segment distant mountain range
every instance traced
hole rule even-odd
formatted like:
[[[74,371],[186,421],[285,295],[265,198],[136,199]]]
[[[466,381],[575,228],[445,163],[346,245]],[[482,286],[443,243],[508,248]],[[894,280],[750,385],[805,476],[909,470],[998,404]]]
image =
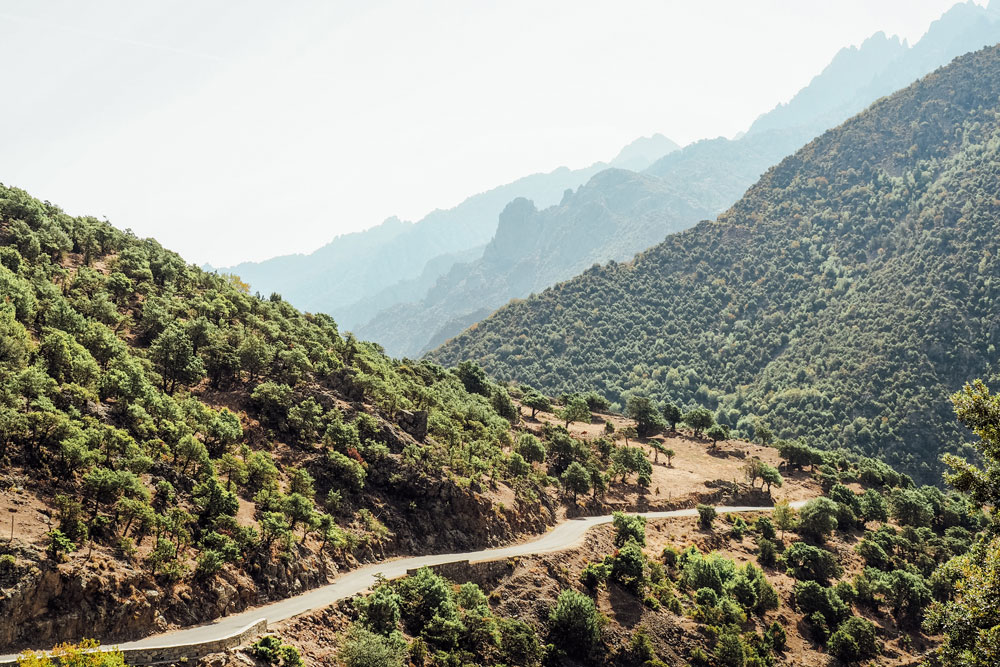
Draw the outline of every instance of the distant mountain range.
[[[595,174],[613,165],[641,169],[679,147],[661,134],[638,139],[627,146],[609,163],[599,162],[582,169],[559,168],[551,172],[534,174],[470,197],[454,208],[434,211],[417,222],[405,222],[393,217],[368,230],[339,236],[313,253],[282,256],[260,262],[249,262],[217,270],[237,274],[255,290],[267,295],[276,292],[303,310],[332,314],[343,329],[353,329],[395,303],[420,299],[439,277],[457,263],[475,259],[496,232],[498,215],[510,201],[521,196],[543,207],[558,203],[566,191],[578,187]]]
[[[229,268],[262,292],[276,291],[302,309],[331,313],[343,328],[382,344],[390,355],[416,357],[432,349],[513,298],[522,298],[575,275],[596,262],[621,261],[702,219],[715,217],[735,202],[765,170],[820,133],[962,53],[1000,41],[1000,0],[984,8],[971,2],[956,5],[931,25],[925,36],[913,46],[879,32],[858,46],[842,49],[828,66],[790,101],[759,117],[739,139],[706,139],[682,149],[662,135],[640,139],[625,147],[610,163],[533,175],[475,196],[451,210],[434,212],[415,224],[391,219],[371,230],[342,236],[310,255],[297,255]]]
[[[665,155],[634,177],[604,172],[595,175],[587,184],[555,206],[533,210],[518,204],[511,215],[501,216],[496,236],[480,259],[454,266],[417,302],[396,305],[355,329],[362,338],[379,341],[392,356],[420,356],[514,298],[522,298],[575,275],[596,262],[621,261],[702,219],[715,217],[735,202],[765,170],[829,127],[836,126],[874,101],[965,52],[1000,40],[1000,3],[995,1],[988,9],[971,3],[957,5],[932,24],[926,34],[914,47],[878,32],[859,47],[843,48],[826,68],[789,102],[760,117],[742,138],[705,140]]]
[[[946,397],[972,377],[1000,378],[997,353],[1000,341],[1000,45],[962,57],[816,139],[770,170],[726,214],[667,239],[628,262],[597,266],[534,297],[509,304],[432,353],[431,358],[446,365],[477,359],[494,378],[532,384],[551,394],[593,389],[622,404],[631,394],[712,408],[720,422],[751,436],[763,419],[780,438],[804,437],[812,444],[849,447],[881,458],[924,481],[938,480],[941,450],[957,450],[968,435],[956,423]]]

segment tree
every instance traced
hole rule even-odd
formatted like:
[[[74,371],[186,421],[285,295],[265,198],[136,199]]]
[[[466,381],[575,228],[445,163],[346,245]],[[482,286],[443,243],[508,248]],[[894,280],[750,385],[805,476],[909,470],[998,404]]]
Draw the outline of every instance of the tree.
[[[205,443],[211,456],[216,459],[221,456],[243,437],[243,430],[239,417],[227,408],[223,408],[219,412],[214,414],[206,430]]]
[[[570,654],[583,657],[599,643],[604,620],[598,611],[592,599],[570,588],[561,592],[554,607],[549,616],[549,630],[555,644]]]
[[[697,509],[699,520],[699,525],[704,529],[711,529],[713,521],[717,516],[717,512],[713,506],[702,504],[698,504]]]
[[[348,667],[404,667],[406,654],[406,642],[401,635],[396,634],[386,637],[371,631],[360,625],[355,624],[351,628],[338,654],[339,659]]]
[[[823,462],[822,454],[818,451],[798,441],[778,441],[777,448],[782,458],[785,459],[790,469],[802,469],[805,465],[813,466]]]
[[[516,452],[522,456],[526,461],[540,463],[544,462],[546,455],[546,450],[544,444],[534,435],[530,433],[524,433],[519,437]]]
[[[384,582],[377,586],[372,593],[358,602],[358,608],[361,613],[363,622],[367,628],[386,637],[397,629],[401,616],[402,599],[390,583]]]
[[[945,667],[985,667],[1000,664],[1000,647],[994,638],[1000,636],[1000,611],[996,602],[1000,594],[1000,537],[986,532],[969,552],[950,561],[943,568],[955,582],[955,591],[949,599],[932,603],[928,611],[925,626],[928,631],[944,634],[942,644],[935,649],[933,659]],[[955,455],[947,454],[942,458],[952,471],[944,477],[948,483],[965,494],[978,506],[989,505],[992,509],[992,523],[996,527],[1000,512],[1000,396],[992,394],[984,382],[976,380],[952,396],[956,416],[979,438],[971,445],[979,452],[981,468]]]
[[[889,504],[891,516],[902,524],[918,527],[930,525],[934,515],[933,508],[926,498],[918,489],[895,489],[889,499]]]
[[[635,540],[629,539],[619,548],[613,560],[611,575],[615,581],[638,596],[643,594],[646,583],[645,569],[646,565],[646,558],[640,546]]]
[[[531,409],[531,419],[535,418],[537,411],[549,412],[552,409],[550,400],[542,394],[533,389],[526,394],[522,400],[522,404]]]
[[[649,476],[652,472],[652,466],[648,459],[644,449],[636,446],[631,447],[627,446],[617,448],[612,454],[613,470],[622,475],[623,482],[627,479],[628,475],[635,473],[639,476]]]
[[[456,375],[468,392],[488,397],[489,396],[490,382],[482,368],[476,362],[467,360],[459,363],[455,370]]]
[[[57,528],[50,531],[46,534],[48,546],[46,550],[51,560],[58,561],[61,559],[62,555],[76,550],[76,545],[60,530]]]
[[[716,447],[719,440],[727,440],[729,437],[729,430],[727,426],[715,423],[706,432],[707,437],[712,440],[712,446]]]
[[[830,579],[840,576],[843,570],[832,553],[823,549],[801,542],[795,542],[784,552],[784,559],[795,578],[814,581],[824,584]]]
[[[827,627],[835,627],[850,614],[850,608],[839,596],[834,589],[825,587],[815,581],[803,581],[796,584],[794,589],[796,606],[808,618],[817,613]]]
[[[823,542],[827,536],[833,532],[838,526],[837,518],[838,508],[835,502],[825,497],[811,499],[799,512],[799,533],[811,538],[818,542]]]
[[[759,422],[756,426],[754,435],[756,442],[767,447],[773,442],[774,436],[770,428],[764,422]]]
[[[867,489],[860,499],[860,515],[864,521],[875,521],[884,522],[888,520],[888,506],[883,495],[874,489]]]
[[[672,467],[672,458],[677,454],[672,448],[668,448],[663,451],[667,459],[667,463],[668,467]]]
[[[658,463],[658,457],[660,453],[666,453],[666,447],[660,442],[655,440],[649,443],[654,452],[654,463]]]
[[[637,436],[637,429],[632,426],[625,426],[621,431],[625,441],[625,445],[628,446],[629,438],[635,439]]]
[[[617,511],[613,513],[613,526],[615,531],[614,544],[618,548],[622,547],[628,540],[633,540],[640,545],[646,545],[645,531],[646,519],[640,515],[630,515]]]
[[[503,618],[499,620],[500,642],[500,657],[501,663],[511,665],[538,665],[543,657],[543,649],[539,642],[534,629],[530,624],[515,618]]]
[[[697,407],[684,414],[683,419],[684,423],[693,429],[695,439],[699,438],[702,432],[712,427],[715,422],[713,413],[705,407]]]
[[[577,395],[570,398],[565,407],[559,411],[559,417],[565,422],[565,426],[568,428],[569,424],[575,421],[585,422],[589,423],[591,419],[591,413],[585,397]]]
[[[888,574],[886,599],[892,608],[892,612],[898,623],[905,627],[918,627],[923,615],[924,610],[932,603],[933,597],[924,580],[920,575],[903,570],[896,570]]]
[[[780,474],[777,468],[766,463],[763,463],[761,467],[760,474],[762,485],[766,485],[766,491],[770,493],[772,486],[779,488],[783,485],[783,478]]]
[[[725,632],[720,636],[715,650],[715,654],[719,661],[719,663],[725,667],[744,667],[746,659],[746,653],[742,642],[738,634],[734,632]]]
[[[756,480],[760,478],[761,471],[763,463],[758,457],[752,457],[747,459],[742,468],[744,473],[745,479],[754,487]]]
[[[590,488],[590,475],[586,468],[577,461],[573,461],[562,474],[561,479],[564,488],[573,493],[573,501],[576,502],[578,494],[586,493]]]
[[[795,529],[797,525],[797,517],[796,512],[787,501],[780,501],[774,507],[773,513],[775,525],[781,530],[781,539],[783,540],[785,531]]]
[[[654,434],[663,428],[663,421],[658,411],[653,403],[649,398],[638,396],[630,396],[627,401],[626,406],[626,416],[636,421],[636,428],[637,432],[640,437],[647,437]]]
[[[869,660],[879,655],[881,650],[875,627],[869,620],[860,617],[854,616],[845,620],[830,638],[828,645],[829,653],[844,663],[854,663]]]
[[[221,475],[225,476],[226,480],[226,490],[232,491],[234,484],[238,487],[245,483],[248,478],[247,466],[241,459],[227,452],[215,463],[216,471]]]
[[[678,423],[682,420],[682,412],[676,404],[668,400],[662,407],[662,414],[666,423],[670,428],[671,431],[676,432]]]
[[[192,384],[201,379],[205,372],[201,359],[195,354],[192,343],[183,325],[175,321],[166,327],[155,340],[150,349],[150,357],[161,376],[161,389],[169,394],[173,394],[179,384]]]

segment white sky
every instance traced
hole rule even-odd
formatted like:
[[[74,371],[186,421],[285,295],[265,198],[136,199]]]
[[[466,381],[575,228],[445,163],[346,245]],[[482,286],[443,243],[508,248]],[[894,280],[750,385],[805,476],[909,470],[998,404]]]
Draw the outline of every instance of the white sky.
[[[597,1],[581,0],[279,2],[200,0],[181,2],[0,0],[0,62],[4,62],[4,92],[0,112],[0,182],[21,187],[74,213],[101,216],[180,252],[190,261],[220,266],[292,252],[311,251],[341,233],[367,228],[394,214],[411,220],[528,173],[607,160],[635,137],[661,132],[680,143],[743,131],[757,115],[788,99],[822,69],[842,46],[855,45],[879,29],[915,41],[954,0],[844,0],[823,3],[799,0]]]

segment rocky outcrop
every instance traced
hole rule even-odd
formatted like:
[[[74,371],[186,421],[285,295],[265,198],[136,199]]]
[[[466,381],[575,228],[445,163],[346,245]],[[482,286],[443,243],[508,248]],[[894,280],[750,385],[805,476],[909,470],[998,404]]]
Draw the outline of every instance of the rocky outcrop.
[[[337,572],[337,567],[325,557],[318,557],[301,548],[297,558],[274,562],[256,569],[253,578],[228,567],[210,579],[188,585],[173,585],[150,574],[147,570],[118,561],[99,561],[96,568],[84,566],[84,554],[58,565],[36,553],[19,555],[16,584],[0,590],[0,648],[3,652],[78,640],[83,637],[100,639],[104,644],[135,639],[178,626],[197,624],[244,610],[257,604],[290,596],[329,582]]]
[[[402,429],[420,442],[423,442],[426,438],[428,426],[428,414],[427,410],[411,411],[402,410],[397,416],[396,421]]]

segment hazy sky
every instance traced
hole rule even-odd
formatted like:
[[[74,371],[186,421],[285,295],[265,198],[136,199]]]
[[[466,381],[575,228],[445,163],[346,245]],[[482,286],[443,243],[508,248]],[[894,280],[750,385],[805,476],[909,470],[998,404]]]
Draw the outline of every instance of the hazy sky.
[[[193,0],[182,2],[0,0],[0,59],[4,64],[4,93],[0,111],[0,182],[24,188],[74,214],[93,214],[157,239],[194,262],[221,265],[314,249],[341,233],[367,228],[394,214],[411,220],[528,173],[607,160],[635,137],[659,131],[680,143],[743,131],[757,115],[788,99],[826,65],[840,47],[857,44],[878,30],[916,41],[953,0],[844,0],[821,3],[801,0],[563,1],[446,2]]]

